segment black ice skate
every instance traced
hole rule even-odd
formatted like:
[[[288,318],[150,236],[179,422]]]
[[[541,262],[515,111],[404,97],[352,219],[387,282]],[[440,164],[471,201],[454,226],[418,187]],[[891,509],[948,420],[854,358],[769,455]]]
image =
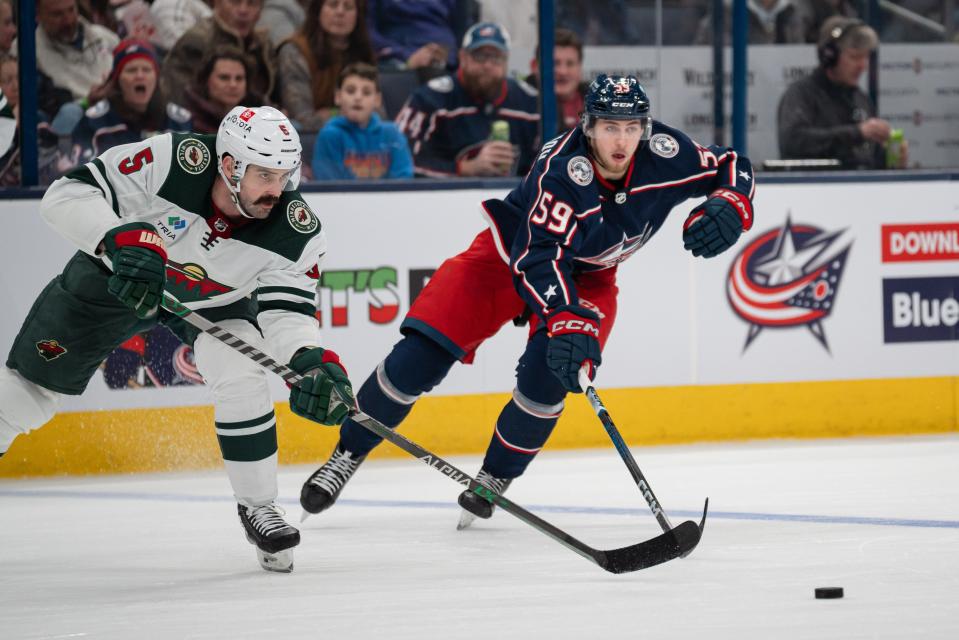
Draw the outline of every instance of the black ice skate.
[[[355,456],[343,449],[338,442],[330,459],[312,474],[304,484],[301,491],[300,502],[304,510],[301,521],[305,520],[310,514],[317,514],[333,505],[345,485],[355,472],[360,464],[365,460],[366,456]]]
[[[257,556],[262,567],[268,571],[289,572],[293,570],[293,548],[300,543],[300,532],[284,520],[282,509],[274,503],[269,504],[252,508],[238,503],[238,514],[249,542],[257,547]]]
[[[495,508],[494,504],[468,490],[461,493],[458,499],[458,504],[464,509],[456,529],[461,530],[469,527],[476,518],[489,519]],[[505,479],[497,478],[489,474],[485,469],[481,469],[475,478],[478,483],[499,494],[503,494],[514,479]]]

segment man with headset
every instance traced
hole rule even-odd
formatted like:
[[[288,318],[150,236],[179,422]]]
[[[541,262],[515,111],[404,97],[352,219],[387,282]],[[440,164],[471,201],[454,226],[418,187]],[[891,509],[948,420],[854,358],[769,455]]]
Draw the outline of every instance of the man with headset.
[[[782,159],[824,158],[839,160],[843,169],[880,169],[886,167],[884,149],[892,130],[888,122],[876,117],[876,108],[868,96],[859,86],[859,80],[868,67],[870,54],[878,45],[878,36],[872,28],[857,19],[836,16],[827,20],[821,28],[818,49],[819,65],[811,75],[797,81],[788,87],[781,100],[778,111],[779,147]],[[904,141],[899,168],[906,167],[907,151]]]

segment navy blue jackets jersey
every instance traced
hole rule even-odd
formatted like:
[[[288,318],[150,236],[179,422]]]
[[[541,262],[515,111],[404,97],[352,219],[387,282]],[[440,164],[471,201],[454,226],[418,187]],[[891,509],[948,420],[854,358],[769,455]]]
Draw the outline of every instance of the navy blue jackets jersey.
[[[188,110],[173,103],[166,104],[159,130],[149,130],[142,128],[139,124],[128,121],[111,104],[109,100],[104,99],[86,110],[83,118],[78,124],[73,133],[74,142],[81,146],[81,162],[86,162],[98,156],[106,150],[119,145],[140,141],[161,133],[172,132],[190,132],[192,124],[192,114]]]
[[[494,120],[505,120],[510,125],[510,141],[520,156],[515,175],[524,175],[531,165],[539,145],[539,119],[537,91],[528,85],[512,79],[505,79],[501,93],[492,102],[480,103],[467,93],[458,76],[449,75],[436,78],[414,91],[396,118],[396,124],[407,137],[413,157],[415,172],[419,175],[438,177],[457,175],[458,161],[478,152],[481,145],[489,139]]]
[[[654,121],[650,140],[638,149],[620,185],[613,185],[601,177],[591,161],[586,138],[578,127],[546,143],[526,179],[503,199],[486,200],[483,204],[499,253],[510,265],[518,291],[534,312],[546,317],[555,307],[580,304],[572,276],[577,272],[612,268],[640,249],[661,227],[672,209],[687,199],[705,196],[720,187],[732,188],[752,198],[755,189],[751,162],[731,149],[714,146],[703,147],[678,130]]]

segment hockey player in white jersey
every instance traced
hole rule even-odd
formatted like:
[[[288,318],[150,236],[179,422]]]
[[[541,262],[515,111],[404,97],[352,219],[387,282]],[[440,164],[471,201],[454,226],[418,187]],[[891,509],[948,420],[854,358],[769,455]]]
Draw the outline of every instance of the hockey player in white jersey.
[[[194,348],[196,364],[213,395],[216,432],[244,529],[265,570],[290,571],[293,567],[292,548],[299,543],[299,532],[285,521],[275,501],[277,456],[276,423],[265,371],[239,353],[161,309],[165,293],[305,376],[291,389],[290,402],[293,412],[328,426],[341,423],[352,406],[353,393],[346,372],[333,351],[322,348],[315,312],[316,281],[327,242],[319,220],[298,192],[301,152],[298,135],[284,115],[271,107],[235,107],[224,119],[216,135],[164,134],[145,141],[115,147],[51,185],[40,204],[44,220],[80,250],[40,294],[29,313],[0,372],[0,455],[6,452],[15,438],[45,424],[55,415],[61,394],[81,394],[98,366],[114,348],[137,333],[163,322]]]

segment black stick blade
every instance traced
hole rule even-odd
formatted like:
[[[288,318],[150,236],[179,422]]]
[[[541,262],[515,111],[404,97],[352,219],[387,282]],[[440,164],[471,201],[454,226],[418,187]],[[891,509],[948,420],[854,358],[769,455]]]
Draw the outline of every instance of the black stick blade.
[[[626,573],[651,567],[688,554],[698,545],[702,534],[699,525],[692,521],[686,521],[672,529],[650,540],[623,548],[605,551],[600,566],[612,573]]]

